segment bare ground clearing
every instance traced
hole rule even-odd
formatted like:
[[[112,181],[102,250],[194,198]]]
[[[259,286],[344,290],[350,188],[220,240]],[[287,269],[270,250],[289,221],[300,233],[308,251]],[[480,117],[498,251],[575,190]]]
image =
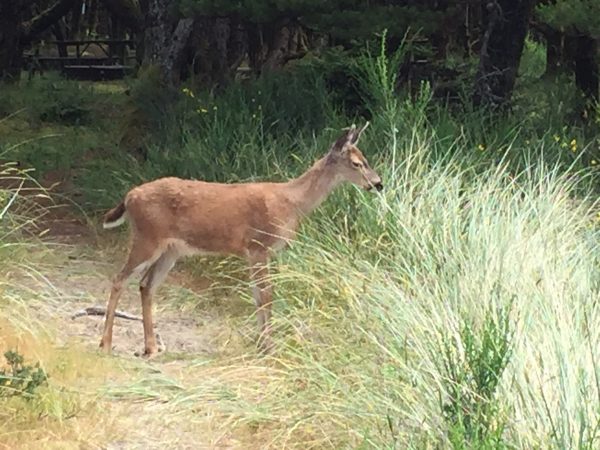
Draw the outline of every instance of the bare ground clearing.
[[[89,429],[76,433],[76,442],[65,441],[49,432],[23,448],[191,449],[206,448],[263,448],[264,440],[260,438],[260,426],[249,427],[236,424],[235,401],[260,402],[256,395],[274,368],[270,360],[258,357],[254,343],[256,334],[253,304],[238,293],[245,283],[229,281],[229,286],[212,289],[210,278],[190,277],[189,272],[176,267],[155,298],[155,328],[166,346],[166,351],[149,362],[133,356],[143,345],[142,322],[117,318],[115,322],[112,357],[103,357],[98,349],[104,317],[88,316],[71,319],[74,313],[88,306],[104,306],[110,289],[110,280],[125,258],[125,241],[122,235],[97,234],[85,221],[64,211],[49,213],[37,227],[44,232],[45,245],[31,245],[30,252],[32,264],[25,268],[15,267],[8,276],[13,284],[28,290],[33,296],[28,313],[51,330],[51,349],[77,349],[82,355],[103,360],[103,373],[97,374],[102,381],[88,384],[84,376],[66,387],[79,393],[86,407],[72,420]],[[119,304],[118,310],[141,316],[141,306],[136,280],[131,280]],[[220,400],[225,397],[229,412],[224,412]]]

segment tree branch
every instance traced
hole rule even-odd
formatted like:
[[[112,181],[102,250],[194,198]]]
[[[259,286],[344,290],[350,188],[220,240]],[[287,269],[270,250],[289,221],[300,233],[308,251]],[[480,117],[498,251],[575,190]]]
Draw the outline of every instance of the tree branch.
[[[106,316],[106,308],[99,306],[91,306],[93,307],[88,307],[74,313],[71,317],[72,321],[73,320],[79,317],[86,316]],[[142,318],[125,312],[119,311],[115,311],[115,317],[123,318],[129,320],[142,321]]]
[[[37,34],[41,33],[70,11],[73,7],[77,0],[59,0],[47,9],[23,24],[23,33],[21,37],[21,43],[29,43]]]

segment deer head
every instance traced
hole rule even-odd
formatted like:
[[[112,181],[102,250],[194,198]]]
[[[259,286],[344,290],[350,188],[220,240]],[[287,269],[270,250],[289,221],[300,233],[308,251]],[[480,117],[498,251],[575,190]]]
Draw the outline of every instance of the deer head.
[[[358,141],[361,135],[370,123],[368,121],[361,129],[357,129],[354,124],[341,135],[335,142],[330,149],[326,159],[327,164],[335,165],[335,171],[341,179],[359,186],[367,190],[374,188],[380,191],[384,188],[380,177],[370,166],[363,154],[357,146]]]

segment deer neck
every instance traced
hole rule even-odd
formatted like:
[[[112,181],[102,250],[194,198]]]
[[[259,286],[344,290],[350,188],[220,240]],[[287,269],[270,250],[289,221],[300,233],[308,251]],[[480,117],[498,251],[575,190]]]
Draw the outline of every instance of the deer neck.
[[[299,210],[305,215],[309,214],[320,205],[341,182],[336,172],[333,164],[329,163],[326,156],[317,161],[314,165],[298,178],[291,180],[287,183],[292,202],[296,204]]]

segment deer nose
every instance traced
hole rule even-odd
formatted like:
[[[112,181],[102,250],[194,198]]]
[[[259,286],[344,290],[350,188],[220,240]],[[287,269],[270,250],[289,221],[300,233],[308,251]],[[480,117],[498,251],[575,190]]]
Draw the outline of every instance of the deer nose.
[[[379,192],[383,190],[383,186],[382,182],[379,182],[374,185],[374,186]]]

